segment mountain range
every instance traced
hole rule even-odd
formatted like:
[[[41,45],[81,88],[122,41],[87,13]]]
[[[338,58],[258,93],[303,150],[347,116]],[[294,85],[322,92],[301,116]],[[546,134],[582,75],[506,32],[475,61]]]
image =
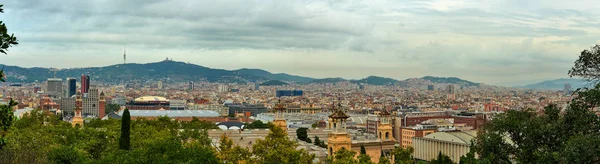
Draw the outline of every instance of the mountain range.
[[[515,86],[518,88],[534,89],[545,90],[563,90],[565,86],[565,84],[569,84],[571,85],[571,89],[574,90],[578,88],[586,87],[590,87],[590,83],[589,82],[582,79],[570,78],[559,78],[561,79],[548,80],[533,84],[526,85],[522,86]]]
[[[0,64],[0,67],[4,68],[8,82],[18,83],[43,82],[48,78],[57,77],[61,78],[74,77],[78,79],[83,74],[89,75],[95,81],[110,82],[145,81],[149,80],[168,79],[174,81],[201,81],[231,83],[239,83],[256,82],[265,85],[283,85],[291,83],[300,84],[348,82],[358,84],[381,85],[398,85],[403,86],[408,83],[409,79],[401,81],[390,78],[375,76],[369,76],[365,78],[356,80],[350,80],[342,78],[316,78],[306,77],[281,73],[273,73],[259,69],[247,69],[229,70],[209,68],[193,64],[169,60],[165,60],[160,62],[140,64],[135,63],[121,64],[99,67],[56,69],[36,67],[32,68],[26,68],[15,66],[11,66]],[[418,79],[432,83],[454,84],[470,86],[476,86],[480,84],[454,77],[438,77],[426,76]]]

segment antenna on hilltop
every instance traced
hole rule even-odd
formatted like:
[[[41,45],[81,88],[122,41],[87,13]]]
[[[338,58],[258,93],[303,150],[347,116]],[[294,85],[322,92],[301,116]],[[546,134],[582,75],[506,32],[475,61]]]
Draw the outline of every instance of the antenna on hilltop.
[[[126,48],[124,48],[124,49],[123,53],[124,51],[123,56],[123,64],[126,64]]]

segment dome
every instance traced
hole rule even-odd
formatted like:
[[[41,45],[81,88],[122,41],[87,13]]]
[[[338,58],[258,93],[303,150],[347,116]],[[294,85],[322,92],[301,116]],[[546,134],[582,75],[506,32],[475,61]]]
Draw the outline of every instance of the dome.
[[[169,100],[163,97],[157,96],[144,96],[142,97],[137,98],[133,101],[138,102],[154,102],[159,101],[164,102],[169,101]]]

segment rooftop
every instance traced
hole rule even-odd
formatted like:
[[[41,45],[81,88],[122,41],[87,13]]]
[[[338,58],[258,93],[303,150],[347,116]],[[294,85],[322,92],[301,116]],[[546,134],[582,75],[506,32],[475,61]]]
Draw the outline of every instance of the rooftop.
[[[206,110],[130,110],[130,116],[135,117],[156,117],[160,116],[177,117],[218,117],[221,115],[220,114],[214,111]],[[124,110],[120,110],[118,114],[120,116],[122,116]]]
[[[157,96],[145,96],[137,98],[133,101],[139,102],[143,102],[160,101],[169,101],[169,100],[163,97]]]
[[[438,132],[430,134],[422,138],[425,138],[439,140],[461,144],[465,144],[469,145],[471,142],[476,136],[476,131],[457,131],[453,132]]]

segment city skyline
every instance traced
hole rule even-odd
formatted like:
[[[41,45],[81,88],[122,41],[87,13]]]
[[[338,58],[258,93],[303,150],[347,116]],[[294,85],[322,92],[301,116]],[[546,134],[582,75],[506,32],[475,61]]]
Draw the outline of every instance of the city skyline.
[[[398,80],[426,76],[455,77],[493,85],[513,86],[566,77],[568,70],[581,51],[598,42],[599,31],[594,28],[599,23],[592,1],[565,2],[556,1],[539,4],[534,1],[487,1],[483,2],[463,1],[438,1],[366,2],[346,1],[338,3],[298,1],[294,2],[265,1],[251,1],[236,5],[222,2],[142,1],[92,1],[82,2],[68,1],[60,3],[43,1],[6,1],[3,20],[19,39],[22,44],[11,49],[2,64],[29,67],[47,67],[64,68],[102,66],[122,63],[123,47],[127,48],[128,63],[144,63],[160,61],[167,57],[208,67],[232,70],[244,68],[259,68],[275,73],[285,73],[316,78],[335,77],[358,79],[373,75],[393,78]]]

